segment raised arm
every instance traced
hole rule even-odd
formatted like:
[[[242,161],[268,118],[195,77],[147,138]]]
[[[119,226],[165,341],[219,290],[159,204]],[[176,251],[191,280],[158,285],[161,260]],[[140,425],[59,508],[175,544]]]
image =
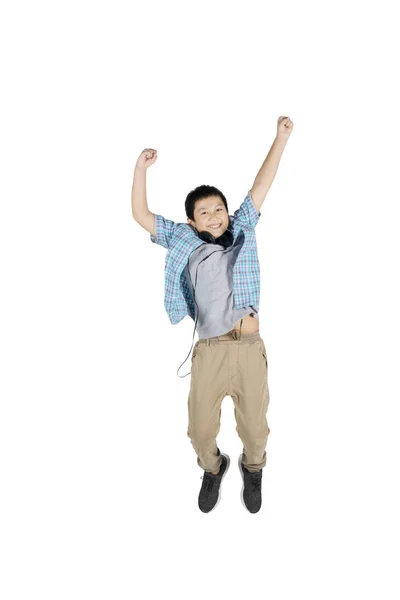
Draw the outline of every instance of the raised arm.
[[[155,215],[148,209],[146,190],[146,173],[149,166],[154,163],[157,158],[157,151],[146,147],[139,156],[135,167],[132,187],[131,200],[133,218],[145,229],[152,235],[155,236]]]
[[[168,249],[173,239],[176,227],[176,223],[166,218],[159,214],[155,214],[148,210],[146,191],[146,174],[147,168],[157,160],[157,151],[153,149],[148,148],[143,150],[138,159],[135,167],[134,178],[132,188],[132,214],[134,219],[145,229],[149,232],[151,241]]]
[[[260,211],[261,207],[270,188],[274,180],[280,161],[282,154],[293,128],[293,123],[289,117],[280,116],[278,120],[277,131],[276,137],[254,181],[251,191],[252,199],[257,211]]]

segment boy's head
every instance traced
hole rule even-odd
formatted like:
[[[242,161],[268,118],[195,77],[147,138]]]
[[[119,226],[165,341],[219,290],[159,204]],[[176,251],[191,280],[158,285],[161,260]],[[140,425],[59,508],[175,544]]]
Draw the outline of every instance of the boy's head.
[[[185,203],[185,207],[188,224],[192,225],[198,232],[205,231],[209,232],[216,238],[220,237],[227,229],[229,225],[229,220],[228,207],[226,199],[222,192],[213,186],[206,185],[202,185],[197,187],[188,194]]]

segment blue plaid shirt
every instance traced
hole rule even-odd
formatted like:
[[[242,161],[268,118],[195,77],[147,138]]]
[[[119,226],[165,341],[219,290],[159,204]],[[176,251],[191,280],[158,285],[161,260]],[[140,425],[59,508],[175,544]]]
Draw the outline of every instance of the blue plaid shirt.
[[[188,286],[184,272],[189,256],[194,249],[205,242],[199,238],[188,223],[176,223],[156,213],[155,218],[155,225],[156,237],[150,234],[151,241],[162,246],[168,250],[165,262],[164,305],[171,323],[177,325],[187,314],[195,321],[195,306],[192,294]],[[255,227],[261,215],[255,208],[249,191],[241,205],[229,219],[235,241],[240,232],[244,231],[245,239],[233,269],[233,294],[234,308],[238,309],[253,305],[258,309],[260,293],[260,270],[256,242]]]

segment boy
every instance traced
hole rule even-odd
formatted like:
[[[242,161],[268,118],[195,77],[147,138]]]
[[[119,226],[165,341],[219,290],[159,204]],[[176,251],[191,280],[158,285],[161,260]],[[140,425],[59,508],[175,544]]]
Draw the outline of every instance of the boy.
[[[260,335],[258,310],[260,289],[260,279],[255,232],[255,227],[261,215],[260,208],[273,181],[285,146],[293,128],[290,118],[281,116],[278,120],[277,135],[251,189],[234,215],[230,217],[225,196],[214,186],[199,186],[188,194],[185,204],[187,223],[176,223],[148,210],[146,196],[146,169],[157,160],[157,150],[146,148],[140,155],[136,163],[132,192],[132,213],[135,220],[150,233],[151,241],[166,248],[164,305],[172,324],[177,324],[188,314],[196,322],[199,338],[193,349],[190,390],[188,401],[189,424],[187,433],[197,455],[197,463],[205,471],[198,499],[201,512],[210,512],[219,503],[222,480],[230,466],[230,458],[217,447],[216,438],[219,431],[222,399],[229,394],[233,400],[238,434],[244,445],[238,463],[243,482],[241,494],[242,503],[252,514],[260,511],[262,470],[266,463],[266,446],[269,429],[266,417],[269,400],[267,375],[268,367],[265,345]]]

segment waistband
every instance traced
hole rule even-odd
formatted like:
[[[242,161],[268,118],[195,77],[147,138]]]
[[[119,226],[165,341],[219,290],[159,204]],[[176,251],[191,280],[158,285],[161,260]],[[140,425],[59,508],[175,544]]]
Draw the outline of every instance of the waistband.
[[[218,336],[207,338],[202,338],[198,340],[198,343],[203,343],[209,345],[212,343],[229,342],[239,343],[241,342],[254,341],[262,338],[259,331],[253,333],[243,334],[239,335],[239,332],[235,331],[231,331],[231,332]]]

